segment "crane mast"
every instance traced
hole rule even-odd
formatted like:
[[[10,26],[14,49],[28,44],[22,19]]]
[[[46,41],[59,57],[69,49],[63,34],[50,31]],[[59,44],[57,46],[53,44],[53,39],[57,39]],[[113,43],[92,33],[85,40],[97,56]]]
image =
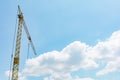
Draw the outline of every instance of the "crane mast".
[[[11,80],[18,80],[19,68],[20,54],[21,41],[22,33],[22,28],[23,26],[27,35],[27,37],[30,43],[34,53],[36,56],[36,53],[32,40],[27,28],[26,23],[25,25],[24,17],[20,8],[20,6],[18,6],[18,20],[19,18],[18,25],[17,34],[16,41],[15,52],[13,61],[12,72],[12,76]]]

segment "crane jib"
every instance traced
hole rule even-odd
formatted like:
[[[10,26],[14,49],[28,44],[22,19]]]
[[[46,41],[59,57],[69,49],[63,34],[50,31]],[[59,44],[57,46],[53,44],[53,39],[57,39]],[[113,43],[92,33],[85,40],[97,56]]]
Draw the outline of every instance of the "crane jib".
[[[21,10],[19,4],[18,6],[18,18],[19,20],[18,25],[17,36],[16,41],[15,52],[13,60],[14,58],[13,62],[12,71],[12,76],[11,80],[18,80],[19,67],[20,53],[21,37],[22,37],[22,26],[23,26],[27,35],[29,41],[33,50],[34,54],[36,55],[35,47],[34,46],[31,38],[26,25],[24,19],[24,17]]]

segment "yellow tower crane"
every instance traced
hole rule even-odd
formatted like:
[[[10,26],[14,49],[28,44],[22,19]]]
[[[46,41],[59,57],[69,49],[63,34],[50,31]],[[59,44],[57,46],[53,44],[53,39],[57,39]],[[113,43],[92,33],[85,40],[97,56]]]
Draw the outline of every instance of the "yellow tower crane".
[[[23,26],[27,35],[27,37],[30,43],[34,53],[36,56],[36,53],[32,40],[27,28],[26,23],[25,25],[24,17],[20,8],[20,6],[18,6],[18,20],[19,18],[18,25],[17,36],[16,41],[15,52],[13,62],[12,71],[12,75],[11,80],[18,80],[19,68],[20,52],[21,39],[22,35],[22,28]]]

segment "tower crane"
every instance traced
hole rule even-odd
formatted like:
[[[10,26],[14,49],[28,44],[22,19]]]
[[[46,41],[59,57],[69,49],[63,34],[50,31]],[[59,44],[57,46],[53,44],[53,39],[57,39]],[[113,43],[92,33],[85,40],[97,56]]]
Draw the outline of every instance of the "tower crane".
[[[24,17],[19,5],[18,6],[18,21],[19,19],[18,23],[18,27],[16,41],[15,52],[13,60],[12,71],[12,75],[11,80],[18,80],[19,68],[20,52],[21,42],[22,32],[22,28],[23,26],[27,35],[27,37],[29,41],[33,51],[36,56],[36,53],[32,40],[27,28],[26,23],[25,25]]]

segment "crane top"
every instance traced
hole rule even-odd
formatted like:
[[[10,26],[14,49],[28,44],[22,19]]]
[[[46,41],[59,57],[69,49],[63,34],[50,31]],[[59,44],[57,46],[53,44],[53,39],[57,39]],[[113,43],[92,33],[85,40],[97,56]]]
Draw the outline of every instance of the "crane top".
[[[32,39],[29,32],[27,28],[27,25],[25,24],[24,17],[21,10],[19,4],[18,7],[18,17],[21,21],[22,19],[22,24],[24,28],[27,35],[27,37],[30,43],[34,53],[36,56],[36,51],[32,41]]]

